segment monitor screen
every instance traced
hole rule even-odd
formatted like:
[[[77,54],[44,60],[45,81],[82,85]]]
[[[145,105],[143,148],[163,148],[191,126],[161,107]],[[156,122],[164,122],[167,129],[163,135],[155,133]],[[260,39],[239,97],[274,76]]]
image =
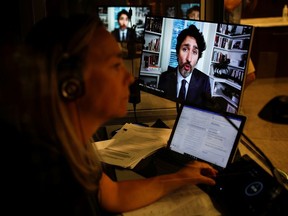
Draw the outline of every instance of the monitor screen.
[[[192,0],[188,1],[184,1],[176,3],[166,4],[165,7],[165,16],[168,17],[177,17],[195,19],[199,20],[199,19],[203,20],[204,18],[203,14],[204,15],[203,11],[205,5],[203,2],[203,8],[201,8],[201,2],[205,1],[203,0]],[[201,14],[201,10],[203,10],[202,13],[202,17]]]
[[[147,16],[145,21],[144,42],[139,71],[139,83],[141,90],[145,91],[164,98],[177,102],[198,105],[232,113],[238,113],[243,92],[248,59],[250,54],[251,44],[253,36],[253,27],[247,25],[220,23],[188,19],[156,16]],[[184,95],[185,99],[179,99],[181,88],[181,83],[185,76],[184,88],[185,86]]]
[[[166,17],[175,17],[191,19],[199,20],[214,21],[220,21],[220,23],[223,19],[223,15],[224,1],[222,0],[192,0],[188,1],[186,0],[182,0],[177,3],[170,4],[166,4],[164,9],[164,13]]]
[[[201,19],[201,15],[200,0],[195,0],[188,3],[181,3],[180,6],[180,16],[177,17],[179,17],[191,19],[201,20],[199,19],[204,20],[202,19]]]
[[[141,53],[143,42],[144,30],[145,20],[145,16],[149,14],[151,10],[149,6],[130,6],[124,5],[126,6],[98,6],[98,14],[101,20],[102,20],[108,31],[112,33],[115,37],[119,44],[122,48],[124,58],[125,57],[134,58],[136,53]]]

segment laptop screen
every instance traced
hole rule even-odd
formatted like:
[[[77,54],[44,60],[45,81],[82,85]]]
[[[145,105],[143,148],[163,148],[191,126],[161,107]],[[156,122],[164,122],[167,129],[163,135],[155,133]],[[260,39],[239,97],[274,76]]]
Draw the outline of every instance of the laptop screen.
[[[237,148],[241,133],[243,129],[246,120],[245,116],[228,113],[222,114],[209,110],[197,107],[186,105],[183,104],[178,115],[168,143],[169,150],[185,156],[191,157],[193,159],[204,161],[209,163],[221,169],[226,167],[232,160]],[[233,124],[226,119],[227,117]]]

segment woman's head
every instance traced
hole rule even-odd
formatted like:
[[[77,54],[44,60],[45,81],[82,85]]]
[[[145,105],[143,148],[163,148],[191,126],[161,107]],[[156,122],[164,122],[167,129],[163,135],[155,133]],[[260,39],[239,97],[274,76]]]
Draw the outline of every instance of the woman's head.
[[[113,36],[107,31],[98,18],[93,18],[81,15],[69,18],[53,17],[46,18],[34,26],[27,38],[24,51],[16,54],[19,77],[19,102],[15,102],[15,106],[22,104],[21,108],[16,108],[21,130],[32,137],[39,137],[60,144],[60,148],[56,145],[57,150],[61,149],[66,156],[78,180],[88,189],[96,188],[91,183],[91,175],[100,169],[93,152],[88,150],[86,145],[88,140],[98,128],[102,124],[112,118],[126,115],[129,93],[129,87],[133,79],[124,66],[120,50]]]
[[[123,63],[121,52],[114,38],[103,26],[99,19],[82,16],[76,16],[69,19],[59,18],[47,18],[37,25],[28,37],[27,42],[37,51],[45,56],[47,72],[55,75],[56,83],[52,86],[58,90],[54,92],[56,98],[69,107],[69,104],[76,104],[82,123],[86,128],[91,127],[88,133],[85,131],[85,137],[92,135],[99,125],[112,118],[125,116],[129,94],[129,86],[133,80],[131,76],[126,69]]]

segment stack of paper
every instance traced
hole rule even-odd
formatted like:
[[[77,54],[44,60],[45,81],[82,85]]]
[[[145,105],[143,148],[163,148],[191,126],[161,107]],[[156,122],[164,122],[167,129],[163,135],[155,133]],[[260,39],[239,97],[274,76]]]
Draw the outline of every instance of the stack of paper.
[[[122,127],[112,139],[104,141],[96,142],[93,144],[98,151],[100,155],[102,162],[109,164],[132,169],[143,159],[153,153],[160,148],[166,146],[168,140],[172,129],[163,128],[159,128],[145,127],[133,124],[127,123]]]

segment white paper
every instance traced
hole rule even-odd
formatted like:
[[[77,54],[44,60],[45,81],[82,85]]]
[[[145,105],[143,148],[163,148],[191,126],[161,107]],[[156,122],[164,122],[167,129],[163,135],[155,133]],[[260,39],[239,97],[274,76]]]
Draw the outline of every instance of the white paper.
[[[126,168],[133,168],[144,158],[148,156],[153,153],[160,148],[166,146],[168,140],[172,129],[161,128],[157,128],[145,127],[128,123],[123,126],[111,140],[105,141],[95,142],[94,145],[98,150],[102,161],[109,164],[114,165],[120,166]]]
[[[162,198],[156,202],[152,204],[142,208],[132,211],[121,214],[124,216],[173,216],[177,215],[186,216],[201,216],[199,215],[208,216],[217,216],[222,215],[214,206],[211,200],[208,195],[195,185],[187,186],[180,189]]]

